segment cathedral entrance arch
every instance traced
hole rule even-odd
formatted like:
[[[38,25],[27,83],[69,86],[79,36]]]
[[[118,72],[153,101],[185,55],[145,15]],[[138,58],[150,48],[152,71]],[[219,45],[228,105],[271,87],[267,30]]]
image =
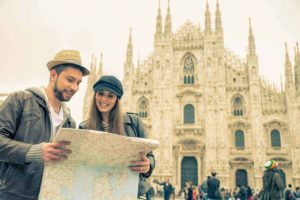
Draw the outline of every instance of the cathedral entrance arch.
[[[236,172],[236,186],[248,186],[248,182],[247,171],[243,169],[238,169]]]
[[[185,186],[185,182],[189,180],[191,180],[193,184],[194,185],[198,185],[198,165],[197,161],[195,157],[191,157],[185,156],[187,157],[184,157],[181,163],[181,188],[184,188]]]
[[[191,180],[194,186],[195,185],[203,181],[204,173],[204,166],[203,168],[205,149],[204,144],[196,139],[191,139],[186,137],[181,139],[177,141],[173,147],[173,157],[175,161],[176,159],[176,164],[173,169],[175,173],[173,181],[175,187],[179,189],[185,187],[186,180]]]

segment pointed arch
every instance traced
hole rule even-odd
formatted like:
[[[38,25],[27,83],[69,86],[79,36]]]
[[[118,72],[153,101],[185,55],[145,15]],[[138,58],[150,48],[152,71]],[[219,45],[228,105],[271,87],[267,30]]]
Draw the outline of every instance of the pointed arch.
[[[188,104],[184,106],[184,124],[194,124],[195,122],[195,109],[193,105],[192,104]]]
[[[244,149],[245,147],[245,135],[243,131],[241,130],[236,130],[235,133],[235,147],[240,149]]]
[[[193,85],[195,83],[195,79],[196,73],[195,74],[197,62],[197,60],[196,58],[192,53],[188,52],[182,57],[181,61],[181,65],[183,70],[183,84],[188,85]]]
[[[235,177],[236,175],[236,186],[248,186],[248,174],[246,170],[244,169],[238,169],[236,172]]]
[[[243,96],[242,96],[238,94],[238,95],[233,96],[231,103],[232,105],[232,115],[235,116],[241,116],[245,115],[246,112],[245,107],[245,102]]]
[[[140,117],[143,118],[148,118],[149,116],[149,102],[147,98],[143,97],[141,97],[138,102],[138,112]]]
[[[270,133],[270,135],[271,147],[276,148],[280,148],[281,146],[281,135],[279,130],[275,129],[273,129]]]

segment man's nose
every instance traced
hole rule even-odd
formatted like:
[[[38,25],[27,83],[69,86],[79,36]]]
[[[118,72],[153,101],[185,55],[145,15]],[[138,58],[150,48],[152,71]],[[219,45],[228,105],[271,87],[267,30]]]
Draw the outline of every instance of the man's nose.
[[[76,92],[77,91],[79,87],[77,83],[72,83],[71,85],[71,89]]]

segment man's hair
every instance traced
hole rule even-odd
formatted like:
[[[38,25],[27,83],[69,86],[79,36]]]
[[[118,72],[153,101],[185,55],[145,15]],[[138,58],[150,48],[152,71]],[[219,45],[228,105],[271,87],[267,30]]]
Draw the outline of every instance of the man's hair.
[[[217,173],[214,171],[210,173],[212,174],[211,175],[214,177],[215,177]]]
[[[292,185],[290,184],[288,184],[288,187],[292,188]]]
[[[77,65],[71,64],[60,64],[62,65],[58,65],[51,69],[54,70],[55,70],[58,76],[59,74],[60,76],[60,73],[69,67],[71,67],[79,70],[83,73],[81,74],[84,74],[84,70],[83,72],[82,68],[78,67]]]

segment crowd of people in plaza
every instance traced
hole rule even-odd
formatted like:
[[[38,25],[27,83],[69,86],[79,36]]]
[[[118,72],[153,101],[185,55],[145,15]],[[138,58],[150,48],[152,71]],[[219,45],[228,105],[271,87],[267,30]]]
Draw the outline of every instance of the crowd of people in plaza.
[[[285,189],[283,181],[280,174],[282,172],[277,168],[278,164],[275,160],[270,160],[265,163],[265,169],[262,180],[263,184],[262,189],[256,188],[256,189],[249,187],[251,186],[239,185],[233,189],[229,189],[222,187],[220,182],[215,171],[211,172],[211,175],[207,177],[207,179],[197,186],[193,184],[191,180],[186,181],[185,187],[176,194],[175,192],[175,188],[171,189],[172,185],[169,179],[167,180],[169,187],[167,190],[164,185],[163,190],[165,192],[160,195],[168,193],[164,197],[165,200],[179,199],[184,200],[300,200],[300,187],[293,188],[290,183]],[[164,183],[155,182],[161,185]],[[159,189],[157,189],[159,194]]]
[[[168,195],[166,195],[164,188],[156,187],[156,194],[153,190],[153,200],[156,197],[164,197],[164,200],[180,199],[183,200],[210,200],[208,199],[217,200],[262,200],[264,199],[260,196],[261,190],[252,188],[249,186],[238,186],[233,189],[227,189],[220,187],[218,192],[219,194],[213,197],[209,198],[207,191],[206,181],[198,186],[193,185],[188,180],[187,187],[183,189],[176,194],[173,187],[173,191],[168,190]],[[300,187],[293,188],[290,183],[287,188],[283,191],[282,196],[277,200],[300,200]],[[268,199],[273,200],[272,197]]]

